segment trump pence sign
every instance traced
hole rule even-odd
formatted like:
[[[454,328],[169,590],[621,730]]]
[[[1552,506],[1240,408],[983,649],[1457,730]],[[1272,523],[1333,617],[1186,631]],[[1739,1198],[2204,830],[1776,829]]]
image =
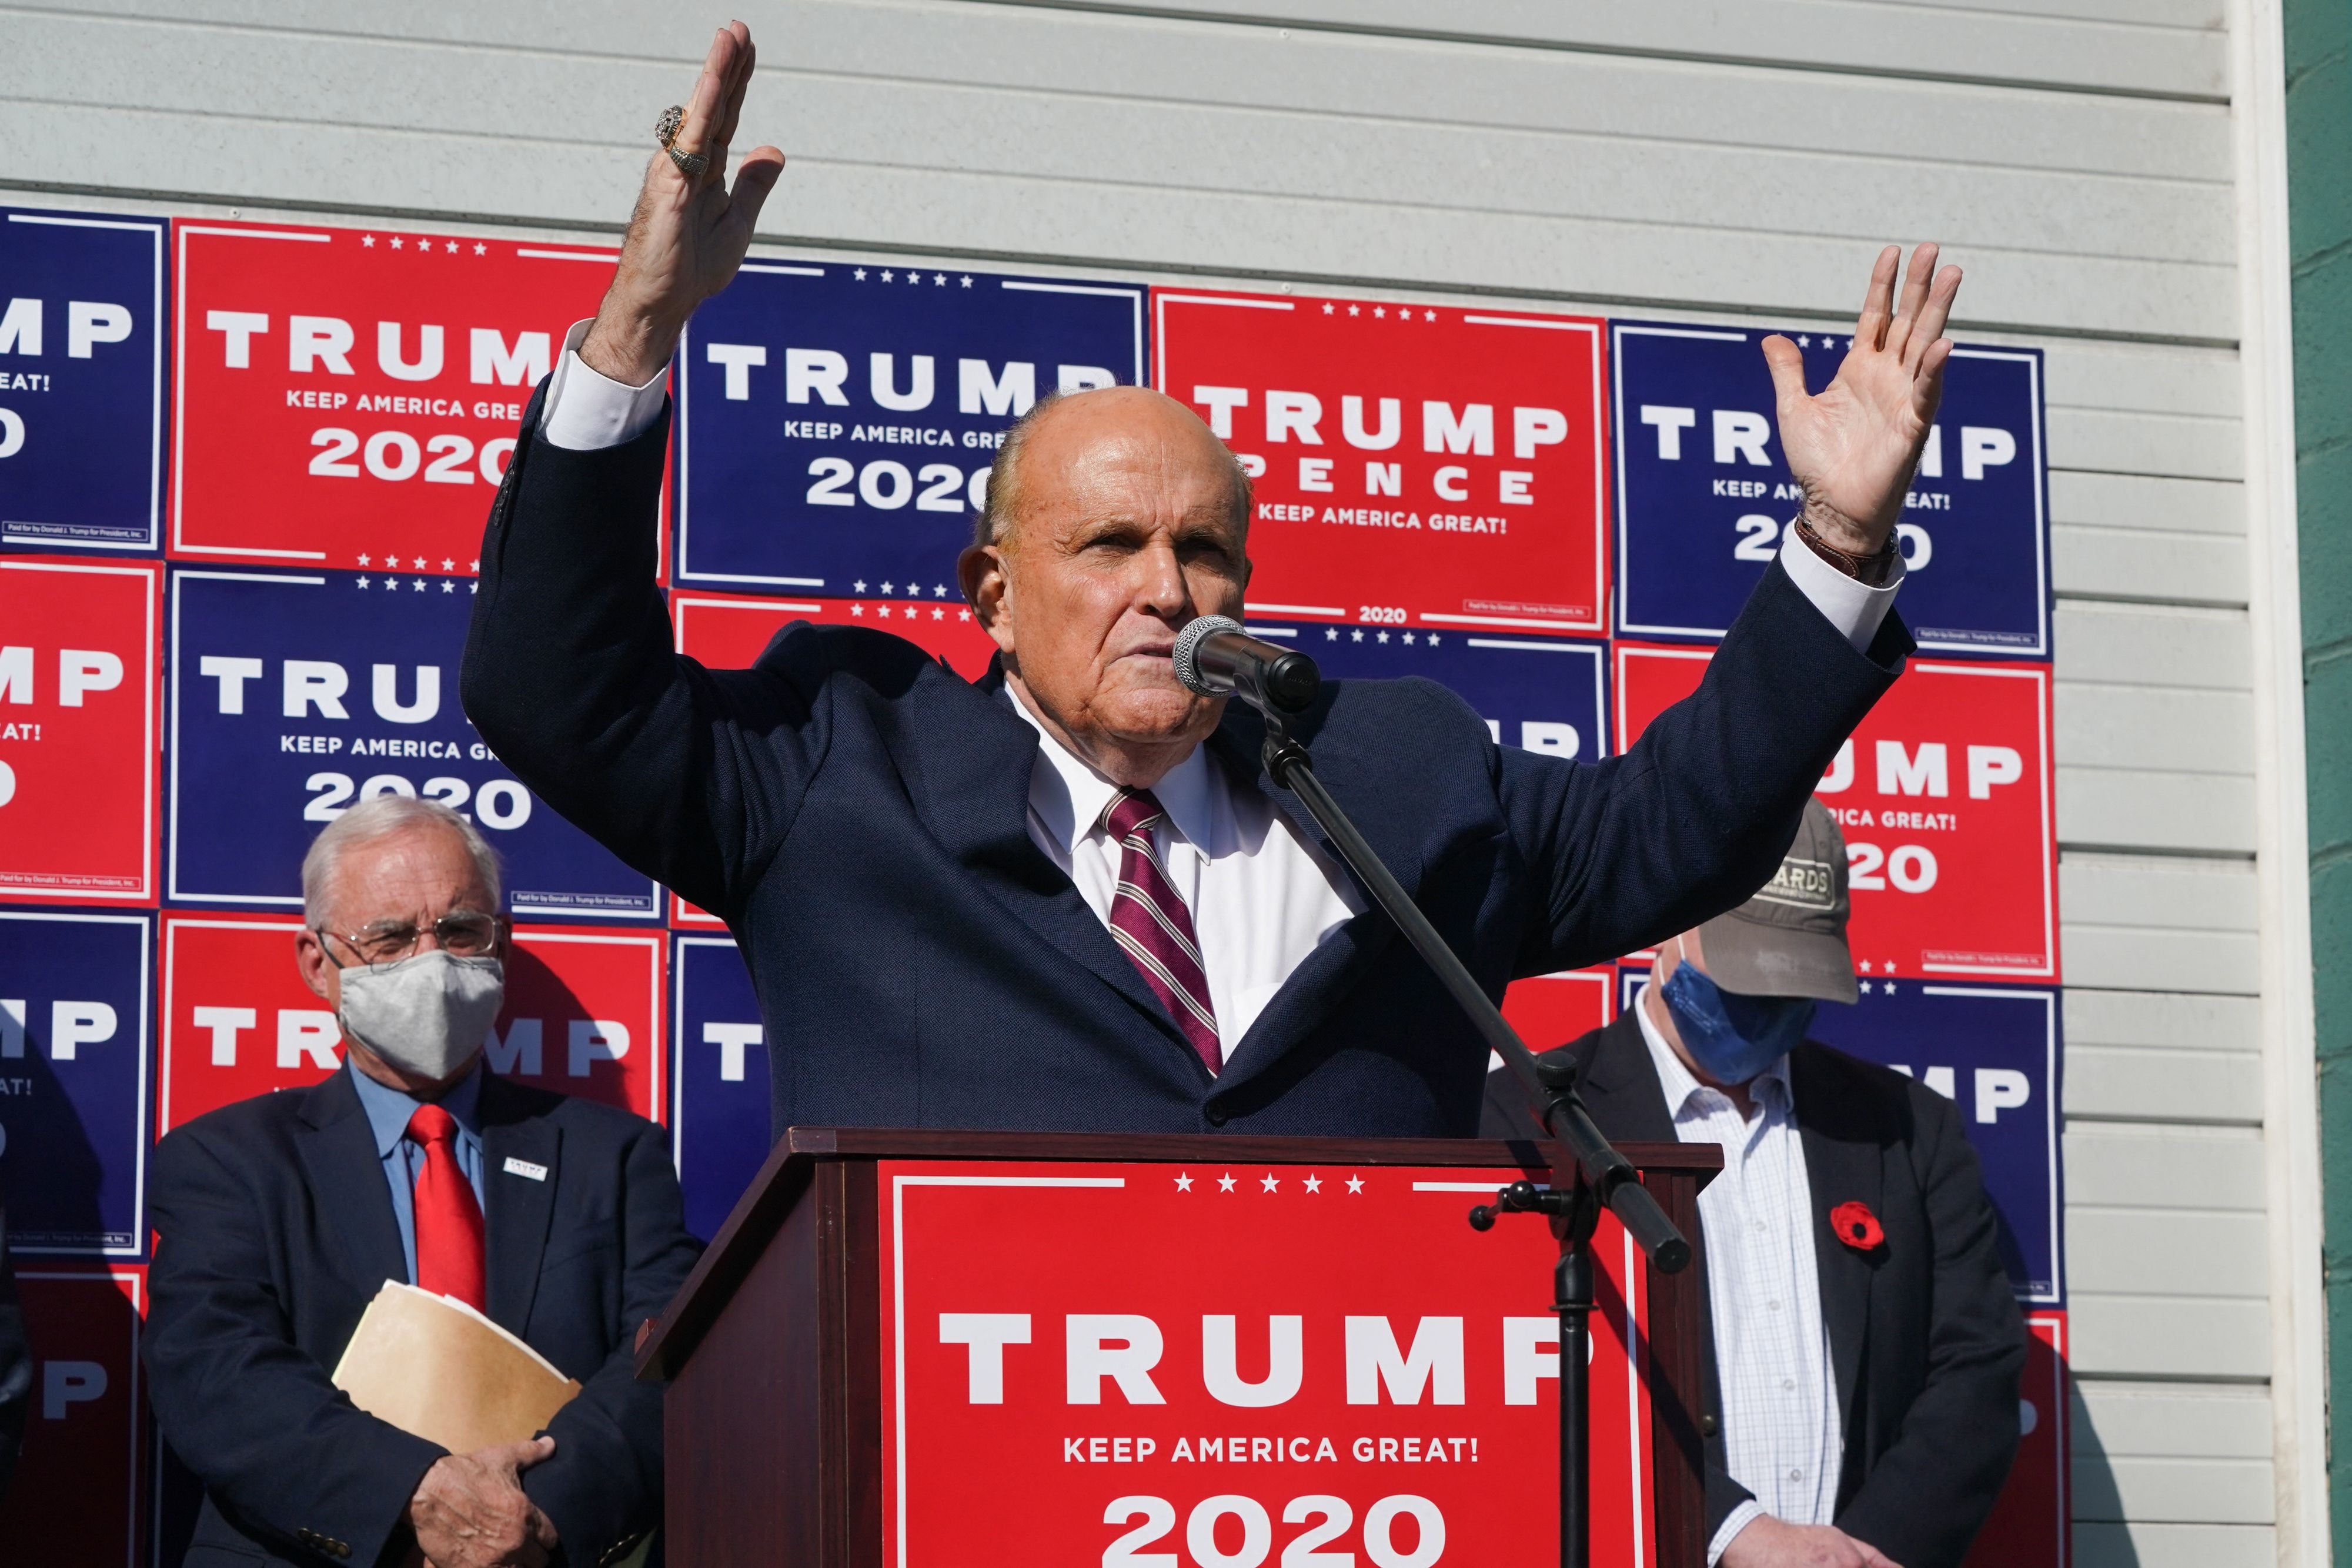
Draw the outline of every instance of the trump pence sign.
[[[1260,612],[1377,624],[1596,632],[1604,630],[1607,581],[1602,322],[1592,319],[1454,307],[1160,289],[1153,293],[1155,385],[1199,413],[1255,477],[1249,542],[1252,606]]]
[[[1483,1236],[1465,1223],[1468,1207],[1521,1172],[1209,1162],[1191,1165],[882,1163],[884,1561],[911,1568],[969,1562],[978,1542],[991,1561],[1233,1568],[1358,1562],[1377,1568],[1553,1561],[1558,1550],[1559,1352],[1549,1280],[1558,1248],[1544,1224],[1506,1222]],[[1592,1544],[1596,1563],[1652,1562],[1648,1407],[1639,1380],[1646,1310],[1640,1258],[1605,1214],[1593,1246],[1598,1286],[1591,1362]]]

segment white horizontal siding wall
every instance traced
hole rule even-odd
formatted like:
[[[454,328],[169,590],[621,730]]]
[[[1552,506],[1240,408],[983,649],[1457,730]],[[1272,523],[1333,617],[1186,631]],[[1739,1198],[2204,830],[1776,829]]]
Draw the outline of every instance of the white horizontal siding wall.
[[[2257,1563],[2273,1555],[2247,553],[2239,389],[2234,162],[2221,0],[1213,0],[1147,5],[844,2],[751,5],[765,58],[740,139],[776,141],[793,160],[765,230],[781,246],[1250,283],[1274,277],[1442,298],[1491,293],[1612,310],[1825,319],[1850,313],[1877,242],[1937,236],[1969,271],[1958,330],[2048,347],[2064,930],[2077,1550],[2084,1566]],[[6,12],[0,37],[0,185],[185,209],[189,204],[613,230],[627,210],[658,109],[683,97],[708,34],[690,8],[593,0],[358,7],[318,0],[103,0]]]

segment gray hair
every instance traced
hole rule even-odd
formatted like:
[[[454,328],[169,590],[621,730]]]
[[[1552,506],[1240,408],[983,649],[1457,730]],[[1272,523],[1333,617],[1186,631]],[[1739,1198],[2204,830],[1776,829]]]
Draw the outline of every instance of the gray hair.
[[[437,826],[457,834],[491,893],[494,905],[502,902],[502,880],[497,856],[472,822],[446,805],[396,794],[383,794],[348,808],[313,840],[301,865],[301,880],[305,922],[315,927],[326,922],[326,890],[343,855],[352,849],[377,842],[420,826]]]
[[[980,548],[1003,542],[1017,511],[1020,497],[1019,470],[1029,437],[1048,410],[1064,400],[1095,389],[1081,389],[1068,392],[1055,391],[1039,399],[1007,429],[989,472],[982,506],[974,515],[973,545]],[[1245,528],[1252,514],[1253,484],[1247,469],[1228,452],[1234,488],[1236,523]]]

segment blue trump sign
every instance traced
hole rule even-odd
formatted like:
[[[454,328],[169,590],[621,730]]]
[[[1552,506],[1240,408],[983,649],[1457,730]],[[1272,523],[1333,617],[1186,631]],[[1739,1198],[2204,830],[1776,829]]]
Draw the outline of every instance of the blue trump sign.
[[[955,565],[1003,430],[1044,394],[1142,379],[1144,287],[867,265],[780,263],[755,259],[698,311],[680,343],[675,382],[677,408],[677,582],[819,591],[834,596],[956,598]]]
[[[734,942],[723,936],[677,936],[672,974],[675,989],[672,1134],[688,1230],[706,1240],[715,1234],[760,1169],[772,1146],[770,1070],[760,1011],[751,980]]]
[[[8,1242],[17,1253],[137,1255],[144,1247],[143,1179],[147,1148],[152,937],[151,915],[0,910],[0,1188],[8,1194]]]
[[[1931,984],[1864,976],[1856,1006],[1818,1005],[1808,1038],[1916,1078],[1954,1103],[1979,1163],[1999,1226],[1998,1249],[2020,1301],[2037,1305],[2063,1305],[2059,1077],[2059,990]],[[1630,966],[1621,968],[1621,1011],[1638,1008],[1651,971]]]
[[[458,708],[457,683],[474,584],[463,578],[337,572],[314,574],[178,570],[172,579],[168,896],[176,902],[299,905],[300,861],[313,837],[352,804],[388,792],[438,801],[470,817],[502,859],[510,913],[536,918],[653,919],[659,914],[658,890],[537,799],[498,761]]]
[[[1621,321],[1611,323],[1617,504],[1617,628],[1622,634],[1671,638],[1722,636],[1779,549],[1803,500],[1780,449],[1772,382],[1760,350],[1764,329]],[[2042,353],[2033,350],[1964,346],[1950,355],[1943,402],[1896,529],[1907,567],[1901,612],[1924,650],[2037,657],[2049,656],[2048,564]],[[1843,336],[1790,332],[1803,357],[1808,386],[1817,392],[1832,379],[1851,340]]]
[[[0,544],[34,549],[152,549],[159,544],[163,474],[164,220],[0,208]]]
[[[1605,690],[1606,644],[1596,641],[1310,624],[1265,623],[1252,616],[1250,632],[1311,655],[1327,677],[1348,679],[1426,677],[1448,687],[1477,711],[1497,743],[1575,760],[1593,761],[1608,754]]]
[[[2005,988],[1876,979],[1864,976],[1855,1007],[1819,1007],[1811,1035],[1825,1043],[1913,1076],[1953,1102],[1983,1167],[1985,1185],[1999,1220],[2000,1254],[2021,1301],[2045,1305],[2063,1305],[2059,1104],[2059,992],[2053,988]]]

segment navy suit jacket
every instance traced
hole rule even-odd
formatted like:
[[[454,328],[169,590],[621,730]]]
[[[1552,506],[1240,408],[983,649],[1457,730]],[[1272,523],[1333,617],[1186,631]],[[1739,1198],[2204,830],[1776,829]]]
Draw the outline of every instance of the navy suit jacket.
[[[867,628],[787,626],[749,671],[710,671],[677,653],[653,568],[667,421],[624,445],[588,453],[557,448],[539,436],[534,405],[488,523],[461,685],[466,711],[501,759],[544,800],[635,866],[727,920],[746,957],[767,1025],[774,1124],[1375,1135],[1471,1135],[1477,1126],[1486,1049],[1381,913],[1349,920],[1298,967],[1213,1077],[1070,882],[1029,839],[1025,809],[1037,736],[1007,705],[998,675],[971,684],[909,643]],[[1512,978],[1610,959],[1739,904],[1772,874],[1815,780],[1900,667],[1910,639],[1891,616],[1867,654],[1853,648],[1775,565],[1721,646],[1698,693],[1660,717],[1629,755],[1585,766],[1498,745],[1465,703],[1430,681],[1333,681],[1297,728],[1324,782],[1493,997]],[[1260,722],[1236,701],[1208,744],[1237,781],[1266,791],[1313,843],[1322,835],[1260,768]]]
[[[1997,1247],[1997,1220],[1983,1189],[1979,1162],[1952,1103],[1908,1077],[1809,1040],[1790,1054],[1792,1104],[1806,1163],[1822,1315],[1842,1418],[1844,1451],[1833,1523],[1907,1568],[1958,1568],[2001,1490],[2018,1446],[2020,1379],[2028,1352],[2027,1334]],[[1615,1143],[1679,1141],[1637,1019],[1631,1012],[1559,1049],[1577,1055],[1580,1094],[1600,1130]],[[1482,1133],[1496,1138],[1540,1138],[1532,1109],[1507,1072],[1490,1077]],[[1719,1418],[1708,1424],[1706,1502],[1710,1535],[1749,1493],[1728,1475]],[[1882,1223],[1885,1244],[1865,1253],[1839,1241],[1828,1215],[1844,1201],[1863,1201]],[[1710,1416],[1719,1411],[1711,1331],[1706,1359]]]
[[[395,1563],[410,1541],[400,1515],[441,1448],[357,1410],[329,1379],[362,1314],[385,1281],[407,1277],[400,1235],[373,1131],[344,1071],[317,1084],[227,1105],[173,1130],[155,1149],[149,1189],[156,1244],[143,1350],[152,1402],[165,1438],[205,1485],[206,1498],[185,1562],[189,1568],[255,1568],[260,1562],[317,1564]],[[642,1117],[484,1074],[481,1090],[488,1313],[584,1386],[549,1423],[556,1452],[522,1475],[524,1489],[557,1527],[567,1563],[584,1568],[659,1521],[662,1483],[661,1387],[634,1380],[634,1332],[664,1309],[696,1259],[664,1133]],[[543,1181],[504,1169],[509,1158],[546,1168]]]

